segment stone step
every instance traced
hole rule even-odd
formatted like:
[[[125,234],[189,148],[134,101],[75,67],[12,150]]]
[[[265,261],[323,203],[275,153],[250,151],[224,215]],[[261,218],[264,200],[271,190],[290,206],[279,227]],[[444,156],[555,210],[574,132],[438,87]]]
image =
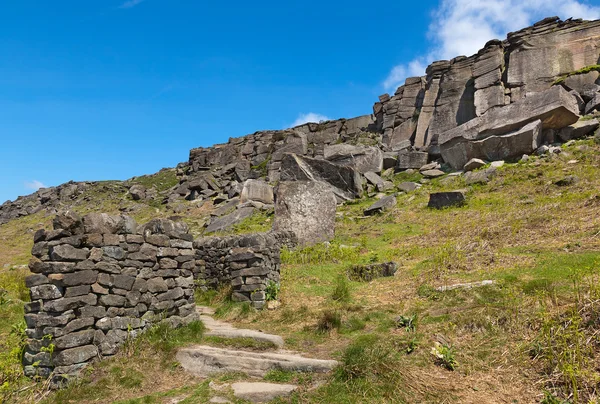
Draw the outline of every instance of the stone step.
[[[228,323],[214,319],[214,318],[210,316],[214,314],[214,310],[211,308],[203,306],[197,306],[197,312],[201,320],[208,330],[203,334],[206,336],[212,336],[226,338],[250,338],[260,342],[267,342],[272,344],[279,348],[283,347],[284,341],[281,336],[264,333],[260,331],[247,329],[239,329],[234,327]]]
[[[235,397],[240,399],[249,401],[253,403],[262,403],[271,401],[279,397],[284,397],[289,395],[299,387],[295,385],[267,383],[261,382],[238,382],[231,385]]]
[[[176,357],[184,369],[193,374],[204,377],[212,374],[228,372],[242,372],[250,376],[262,377],[270,370],[276,369],[290,371],[326,373],[331,370],[337,365],[337,361],[331,360],[322,360],[303,357],[286,351],[270,352],[252,352],[211,347],[207,346],[193,346],[179,350]]]

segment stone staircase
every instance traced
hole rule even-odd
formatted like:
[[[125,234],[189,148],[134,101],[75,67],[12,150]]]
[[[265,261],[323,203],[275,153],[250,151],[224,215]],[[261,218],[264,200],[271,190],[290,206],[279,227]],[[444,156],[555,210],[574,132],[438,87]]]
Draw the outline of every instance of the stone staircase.
[[[183,348],[178,351],[176,358],[185,370],[200,377],[206,377],[220,373],[233,372],[241,372],[246,374],[250,377],[262,378],[271,370],[325,373],[330,371],[337,365],[337,361],[308,358],[283,349],[284,341],[280,336],[247,329],[238,329],[227,323],[213,318],[214,310],[208,307],[198,306],[197,311],[201,320],[205,325],[207,329],[204,335],[225,338],[250,338],[260,342],[267,342],[273,344],[274,350],[265,352],[259,352],[199,345]],[[299,387],[294,385],[257,382],[236,382],[230,385],[220,386],[219,389],[232,389],[235,397],[257,403],[269,401],[277,397],[289,395]],[[212,402],[228,402],[226,398],[216,396]]]

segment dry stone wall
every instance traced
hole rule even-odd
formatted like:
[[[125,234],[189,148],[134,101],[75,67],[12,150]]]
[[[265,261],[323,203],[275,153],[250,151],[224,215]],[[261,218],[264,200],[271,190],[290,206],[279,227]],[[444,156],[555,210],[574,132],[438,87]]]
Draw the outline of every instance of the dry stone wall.
[[[30,290],[31,302],[25,306],[28,342],[24,357],[25,373],[29,376],[53,376],[53,383],[60,383],[76,373],[92,360],[114,355],[120,345],[159,321],[167,321],[174,327],[197,319],[193,300],[195,259],[192,247],[192,237],[184,224],[158,219],[140,227],[128,216],[111,216],[104,214],[91,214],[81,218],[71,212],[55,217],[52,231],[41,230],[36,233],[30,266],[32,274],[25,281]]]
[[[280,268],[280,250],[283,245],[294,245],[296,237],[292,232],[270,232],[259,234],[253,234],[238,236],[205,238],[199,239],[194,242],[196,258],[196,277],[204,287],[213,289],[228,285],[232,285],[232,300],[239,302],[249,302],[257,309],[263,308],[266,303],[266,290],[270,283],[279,284]]]
[[[71,212],[55,216],[53,230],[36,232],[30,265],[31,274],[26,280],[32,301],[25,306],[28,342],[23,360],[25,375],[45,377],[52,375],[52,383],[58,386],[76,374],[91,361],[115,355],[122,344],[160,321],[175,327],[197,320],[194,299],[196,282],[208,289],[230,284],[233,289],[233,301],[249,301],[258,310],[266,304],[266,291],[270,283],[279,285],[280,251],[282,245],[295,245],[294,233],[280,232],[193,240],[185,224],[164,219],[156,219],[140,226],[130,217],[94,213],[81,217]]]

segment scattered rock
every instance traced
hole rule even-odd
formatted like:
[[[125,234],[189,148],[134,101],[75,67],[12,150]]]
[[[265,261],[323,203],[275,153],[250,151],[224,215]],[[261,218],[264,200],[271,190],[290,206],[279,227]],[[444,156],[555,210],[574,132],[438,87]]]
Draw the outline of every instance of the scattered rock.
[[[465,164],[463,168],[464,172],[467,172],[472,171],[481,167],[485,166],[486,164],[483,160],[475,158],[472,158]]]
[[[450,192],[444,192],[434,193],[430,194],[430,197],[428,205],[429,208],[441,209],[447,207],[458,206],[462,206],[465,202],[465,197],[463,191],[454,191]]]
[[[442,171],[438,169],[431,169],[433,170],[422,171],[421,174],[427,178],[436,178],[444,175],[446,174]]]
[[[410,151],[406,150],[405,151],[401,151],[398,155],[396,171],[401,171],[409,169],[419,169],[428,163],[429,155],[425,152]]]
[[[252,216],[255,210],[254,207],[244,207],[237,209],[231,213],[221,217],[216,217],[212,218],[205,231],[209,233],[226,230]]]
[[[374,172],[378,173],[382,171],[383,167],[383,153],[378,147],[362,146],[357,146],[344,143],[325,146],[324,151],[324,159],[340,166],[350,167],[362,174],[369,172]]]
[[[421,185],[414,182],[404,182],[398,185],[398,189],[402,191],[407,193],[412,192],[420,188],[422,186]]]
[[[391,209],[396,206],[397,202],[395,195],[391,195],[382,198],[363,211],[365,216],[369,216]]]
[[[467,283],[463,283],[451,285],[443,286],[436,288],[437,291],[441,291],[442,292],[451,290],[462,289],[471,289],[471,288],[487,286],[495,284],[495,281],[491,280],[483,280],[485,281]]]
[[[385,263],[366,265],[356,265],[352,266],[348,269],[347,274],[350,280],[357,281],[362,281],[369,282],[375,279],[383,277],[389,277],[394,276],[398,268],[397,264],[393,262],[389,262]]]
[[[243,187],[240,198],[240,203],[245,203],[251,201],[256,201],[260,202],[264,204],[274,204],[274,196],[273,187],[264,181],[259,180],[250,179],[244,182]]]
[[[567,186],[575,184],[577,181],[578,183],[578,177],[571,175],[569,175],[555,182],[554,181],[554,185],[559,186]]]
[[[599,121],[596,119],[590,119],[588,120],[580,120],[577,122],[558,131],[558,135],[560,139],[564,142],[566,142],[584,137],[593,133],[600,125]]]

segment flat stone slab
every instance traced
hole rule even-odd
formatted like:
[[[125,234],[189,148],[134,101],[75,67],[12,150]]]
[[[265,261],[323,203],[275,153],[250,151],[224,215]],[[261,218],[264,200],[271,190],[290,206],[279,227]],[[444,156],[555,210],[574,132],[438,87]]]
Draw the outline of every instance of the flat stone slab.
[[[264,333],[260,331],[247,329],[239,329],[234,327],[230,324],[213,318],[214,310],[208,307],[198,306],[197,311],[200,319],[204,324],[208,330],[203,335],[227,338],[250,338],[260,342],[266,342],[274,344],[276,347],[280,348],[284,346],[284,341],[281,336]]]
[[[279,351],[275,353],[265,352],[253,352],[212,347],[208,346],[193,346],[178,351],[176,357],[184,369],[193,374],[204,377],[209,375],[227,372],[241,372],[253,377],[262,377],[269,371],[274,369],[290,371],[326,373],[332,370],[339,363],[336,361],[307,358],[285,351]]]
[[[235,397],[255,403],[260,403],[267,402],[279,397],[284,397],[289,395],[299,387],[295,385],[267,383],[261,382],[240,382],[231,384]]]
[[[436,288],[437,291],[441,291],[441,292],[459,289],[471,289],[473,288],[487,286],[495,284],[495,280],[485,280],[483,281],[457,284],[445,286],[443,286]]]

